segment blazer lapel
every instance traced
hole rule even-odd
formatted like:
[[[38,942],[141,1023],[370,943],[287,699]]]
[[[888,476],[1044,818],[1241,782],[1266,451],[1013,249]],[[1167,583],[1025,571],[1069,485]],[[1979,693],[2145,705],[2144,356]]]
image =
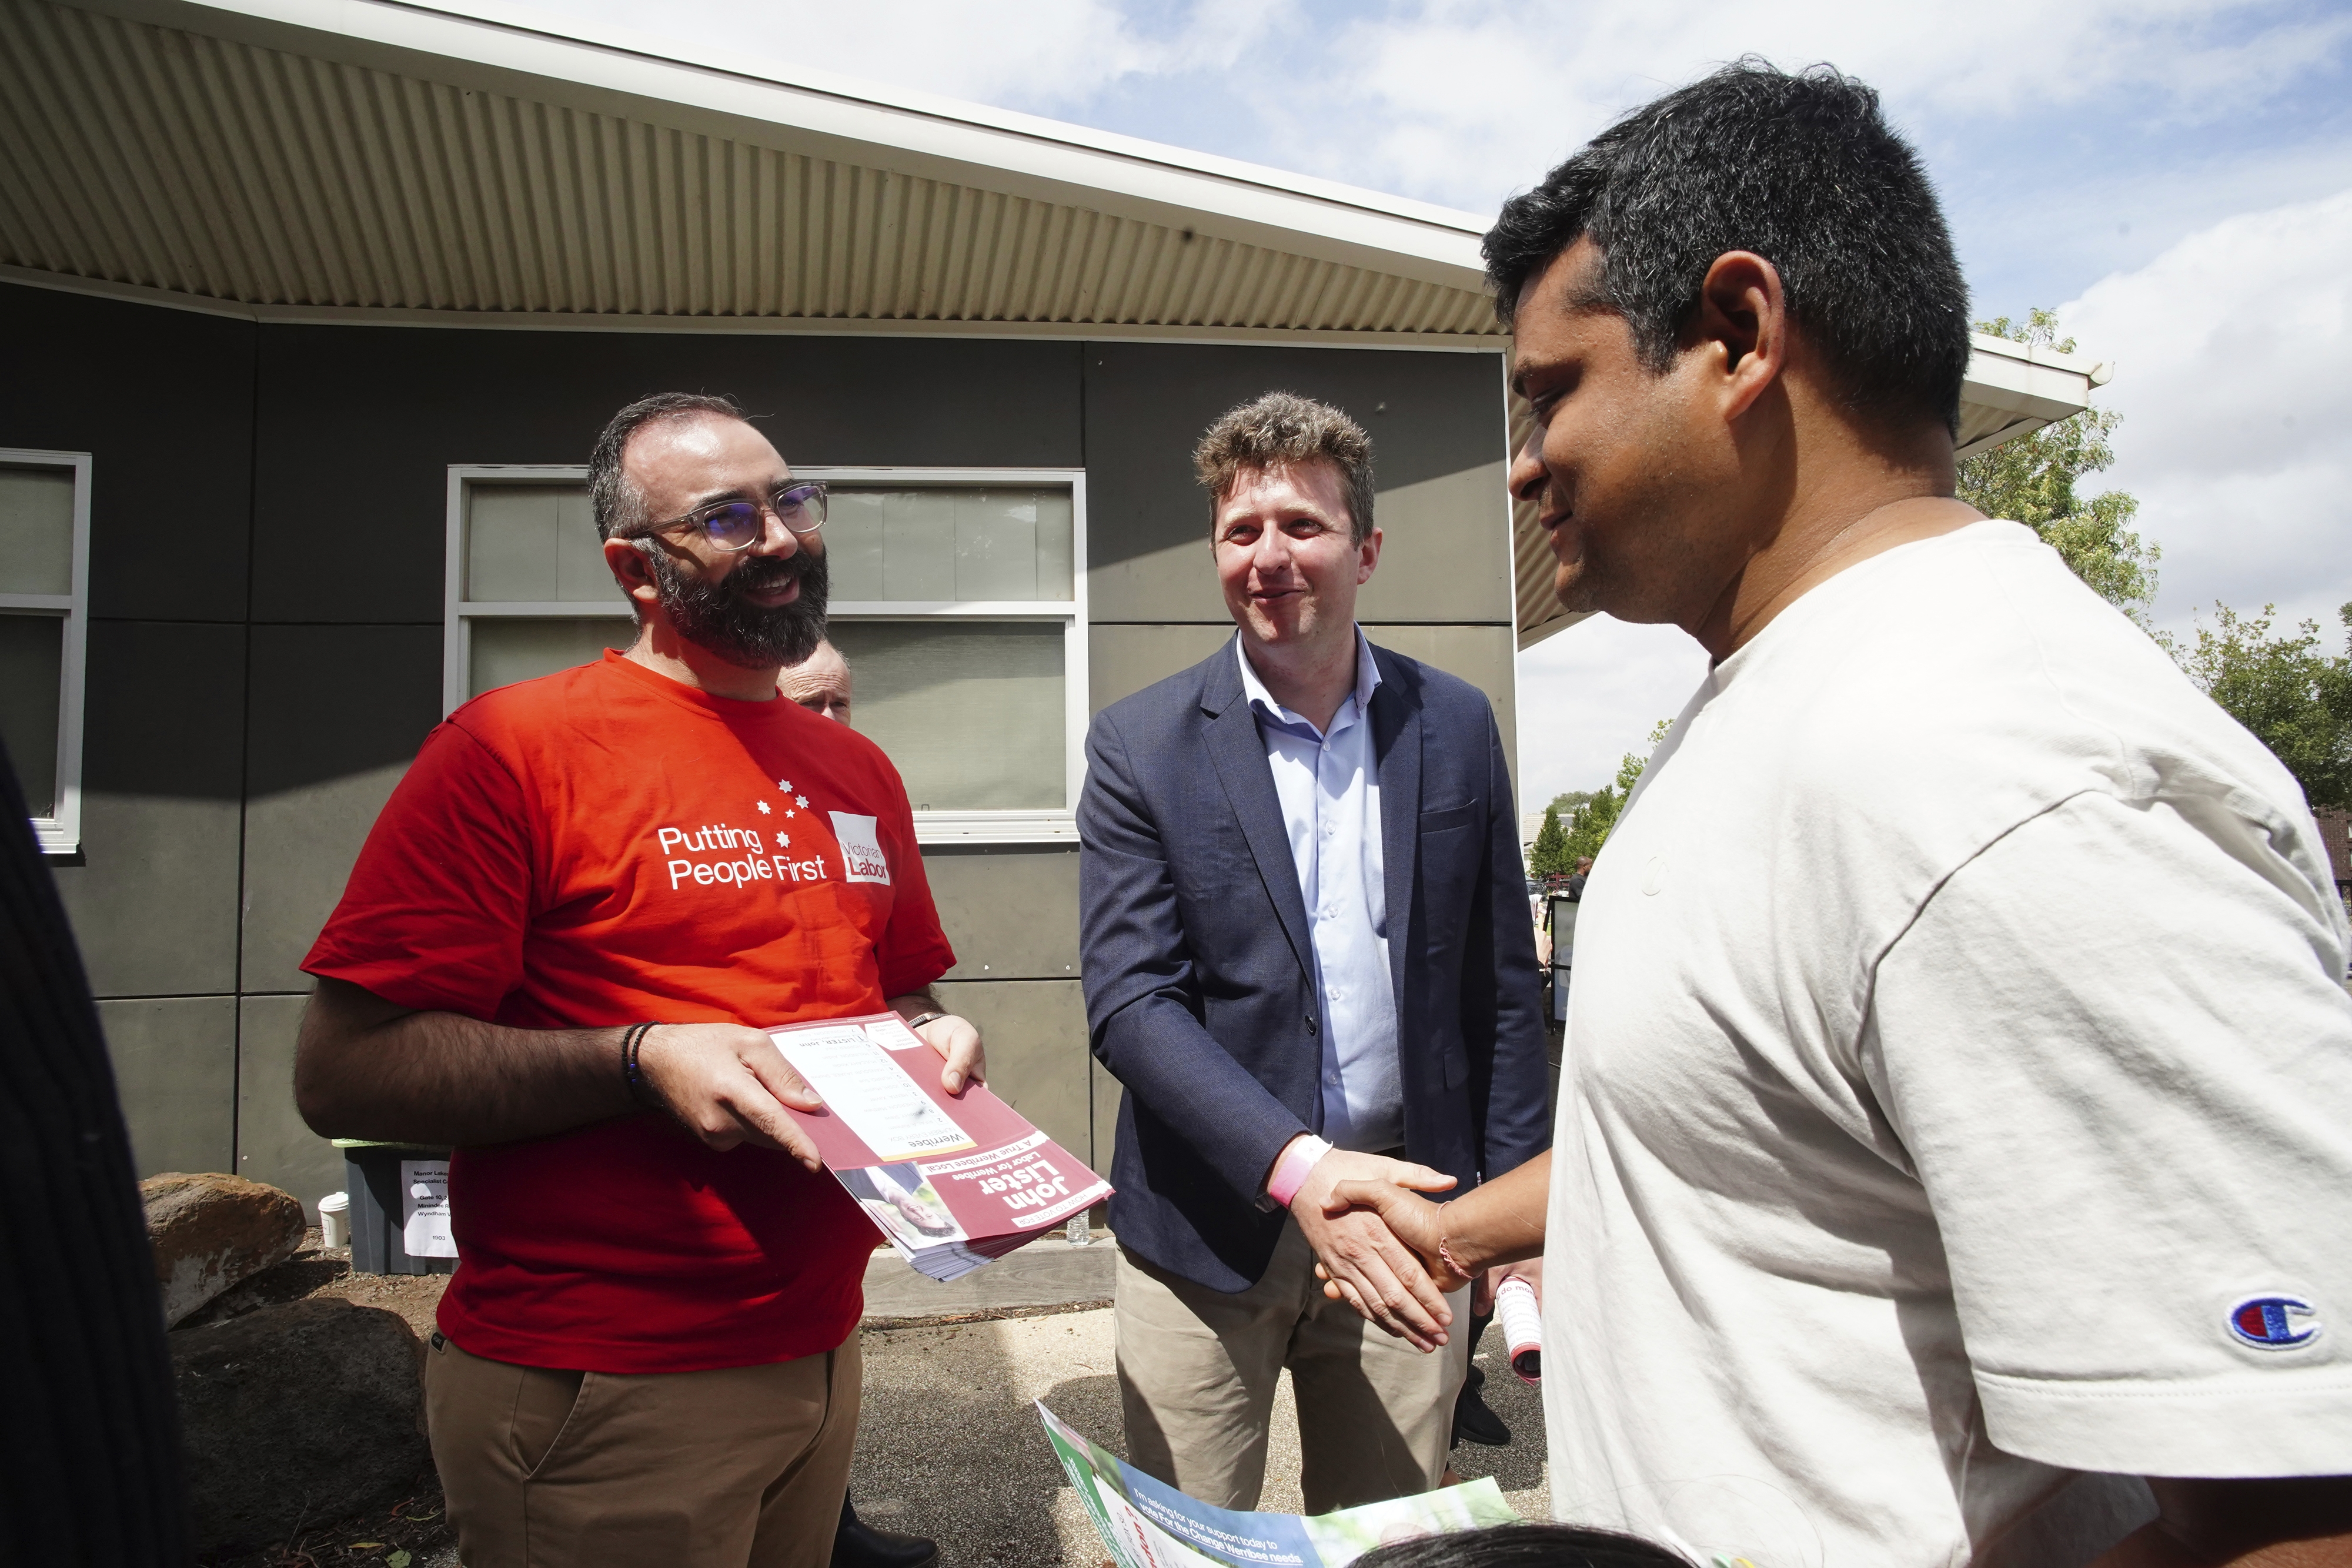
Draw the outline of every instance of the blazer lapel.
[[[1421,809],[1423,724],[1417,693],[1408,691],[1397,670],[1381,659],[1381,651],[1375,648],[1375,659],[1381,664],[1381,681],[1371,704],[1373,749],[1380,783],[1388,950],[1400,1019],[1406,1016],[1404,981],[1411,939]]]
[[[1248,703],[1242,697],[1239,673],[1229,649],[1203,688],[1202,708],[1211,716],[1204,732],[1205,746],[1303,973],[1312,981],[1314,967],[1303,898],[1264,743]]]

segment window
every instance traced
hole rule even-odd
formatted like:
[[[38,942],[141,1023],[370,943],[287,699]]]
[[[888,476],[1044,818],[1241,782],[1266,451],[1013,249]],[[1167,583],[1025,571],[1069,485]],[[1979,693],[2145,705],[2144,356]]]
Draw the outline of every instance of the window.
[[[830,635],[853,667],[856,725],[887,753],[906,781],[923,842],[1073,841],[1087,719],[1083,473],[1076,471],[797,468],[796,476],[829,483]],[[469,466],[451,469],[445,709],[491,688],[587,661],[634,639],[634,621],[601,556],[580,468]]]
[[[0,448],[0,732],[26,797],[40,849],[47,853],[71,853],[79,848],[81,733],[87,614],[89,506],[91,459],[89,455]]]

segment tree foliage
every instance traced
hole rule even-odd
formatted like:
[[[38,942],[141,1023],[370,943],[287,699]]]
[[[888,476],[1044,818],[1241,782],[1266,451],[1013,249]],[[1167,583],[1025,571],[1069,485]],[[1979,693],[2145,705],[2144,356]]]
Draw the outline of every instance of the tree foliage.
[[[1582,804],[1576,807],[1567,827],[1563,850],[1564,869],[1572,871],[1578,860],[1597,856],[1618,821],[1632,792],[1645,769],[1647,759],[1670,729],[1670,721],[1661,719],[1653,728],[1646,751],[1639,755],[1629,752],[1622,757],[1613,785],[1588,793]]]
[[[1989,517],[2016,520],[2033,528],[2092,589],[2145,628],[2157,591],[2159,548],[2129,529],[2139,505],[2126,491],[2108,490],[2084,499],[2075,490],[2082,478],[2105,470],[2115,460],[2109,438],[2122,417],[2110,411],[2088,410],[1965,459],[1959,465],[1958,497]],[[2006,317],[1974,324],[1980,332],[2072,353],[2074,340],[2057,340],[2056,314],[2035,308],[2021,325]]]
[[[2323,651],[2318,622],[2303,621],[2293,633],[2273,631],[2274,606],[2266,605],[2259,616],[2244,616],[2217,602],[2214,625],[2197,624],[2195,646],[2172,650],[2193,681],[2274,753],[2295,777],[2311,806],[2352,809],[2352,603],[2338,610],[2348,633],[2346,653],[2331,656]]]
[[[1530,876],[1546,877],[1565,874],[1573,869],[1573,862],[1565,856],[1567,835],[1561,822],[1559,805],[1556,801],[1546,808],[1540,828],[1528,853],[1528,868]]]

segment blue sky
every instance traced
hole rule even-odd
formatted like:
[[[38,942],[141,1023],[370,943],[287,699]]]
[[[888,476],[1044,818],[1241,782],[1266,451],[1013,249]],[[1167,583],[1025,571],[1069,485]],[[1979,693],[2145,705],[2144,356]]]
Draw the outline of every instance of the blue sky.
[[[2116,367],[2101,401],[2125,415],[2108,482],[2141,498],[2140,529],[2164,549],[2158,621],[2185,632],[2195,609],[2219,600],[2335,625],[2335,607],[2352,599],[2352,6],[2171,0],[1980,0],[1968,7],[1826,0],[1650,0],[1639,6],[1580,0],[1402,0],[1349,6],[1319,0],[1217,0],[1124,6],[1112,0],[672,0],[656,11],[631,0],[530,0],[538,9],[1095,126],[1486,213],[1623,110],[1748,51],[1790,67],[1824,59],[1872,81],[1921,151],[1943,193],[1980,317],[2060,307],[2084,353]],[[1679,632],[1591,621],[1521,657],[1522,793],[1529,801],[1599,782],[1696,684],[1704,661]]]

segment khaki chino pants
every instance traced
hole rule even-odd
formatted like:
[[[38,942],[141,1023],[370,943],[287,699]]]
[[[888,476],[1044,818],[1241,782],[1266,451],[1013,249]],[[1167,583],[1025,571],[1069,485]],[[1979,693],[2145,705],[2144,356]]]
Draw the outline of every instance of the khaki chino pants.
[[[862,1373],[856,1333],[837,1350],[777,1364],[680,1374],[619,1375],[522,1367],[470,1355],[436,1333],[429,1343],[425,1382],[429,1437],[467,1568],[828,1568],[854,1447]]]
[[[1257,1508],[1263,1483],[1271,1413],[1281,1370],[1291,1370],[1300,1433],[1304,1502],[1307,1514],[1427,1491],[1441,1483],[1450,1445],[1454,1404],[1467,1369],[1468,1288],[1447,1297],[1454,1320],[1448,1344],[1426,1355],[1366,1321],[1344,1301],[1328,1301],[1314,1272],[1314,1253],[1294,1221],[1287,1221],[1265,1276],[1251,1289],[1230,1295],[1169,1273],[1120,1249],[1115,1289],[1116,1352],[1129,1461],[1197,1500],[1244,1511]]]

